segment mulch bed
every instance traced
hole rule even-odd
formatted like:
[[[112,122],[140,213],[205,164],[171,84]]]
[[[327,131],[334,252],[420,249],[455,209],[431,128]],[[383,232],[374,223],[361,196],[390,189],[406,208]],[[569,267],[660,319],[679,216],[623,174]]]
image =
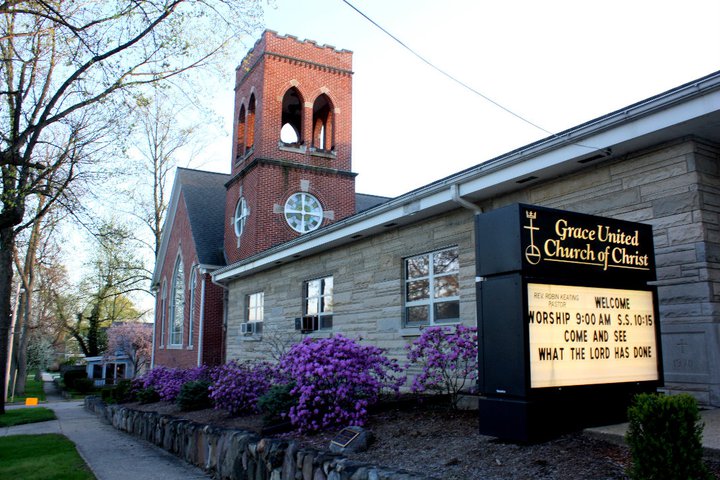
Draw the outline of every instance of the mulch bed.
[[[477,411],[452,411],[430,404],[408,406],[407,402],[402,405],[389,405],[372,413],[366,426],[375,436],[375,440],[367,452],[344,455],[354,461],[417,473],[444,480],[545,479],[627,479],[625,472],[630,463],[628,448],[576,433],[568,434],[546,442],[524,445],[505,442],[478,434]],[[223,412],[210,409],[191,412],[181,412],[176,405],[164,402],[144,405],[126,404],[130,408],[167,414],[202,423],[260,433],[264,423],[260,414],[233,418]],[[326,450],[336,431],[305,435],[293,431],[272,436],[295,439],[305,447]],[[720,479],[720,462],[707,461],[711,471]]]

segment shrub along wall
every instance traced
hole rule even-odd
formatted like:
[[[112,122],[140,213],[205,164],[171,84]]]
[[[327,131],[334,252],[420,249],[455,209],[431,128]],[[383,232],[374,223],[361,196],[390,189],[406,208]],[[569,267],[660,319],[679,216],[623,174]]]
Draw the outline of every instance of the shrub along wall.
[[[428,480],[428,477],[355,463],[337,454],[302,448],[294,441],[266,438],[262,438],[255,434],[240,430],[218,428],[151,412],[138,411],[119,405],[106,405],[97,397],[85,397],[85,408],[95,413],[116,428],[154,444],[176,455],[185,461],[212,473],[216,478],[224,480]]]

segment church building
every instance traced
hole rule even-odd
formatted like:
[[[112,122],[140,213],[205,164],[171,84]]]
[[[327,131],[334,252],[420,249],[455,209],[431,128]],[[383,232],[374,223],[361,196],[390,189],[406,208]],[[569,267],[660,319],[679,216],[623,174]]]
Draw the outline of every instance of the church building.
[[[236,70],[234,142],[229,175],[178,168],[152,285],[157,293],[153,356],[154,365],[190,367],[234,360],[271,360],[301,338],[342,334],[384,348],[390,356],[403,360],[406,347],[429,325],[477,324],[474,215],[519,202],[650,224],[653,228],[661,322],[665,390],[691,392],[703,405],[720,405],[720,72],[708,76],[494,158],[392,199],[355,193],[352,165],[352,52],[266,31]]]

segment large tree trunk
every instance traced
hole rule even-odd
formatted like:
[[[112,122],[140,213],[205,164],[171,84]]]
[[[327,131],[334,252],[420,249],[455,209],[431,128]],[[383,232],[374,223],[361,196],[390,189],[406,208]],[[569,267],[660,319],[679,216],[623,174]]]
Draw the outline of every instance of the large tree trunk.
[[[0,229],[0,378],[4,390],[8,373],[7,368],[7,364],[9,344],[9,333],[11,322],[11,310],[10,305],[13,271],[13,255],[15,236],[12,226]],[[5,414],[5,397],[3,394],[0,399],[0,414]]]
[[[21,297],[23,301],[21,304],[22,308],[18,312],[15,330],[15,353],[17,376],[17,381],[15,387],[16,393],[24,394],[27,374],[27,349],[29,325],[32,314],[35,268],[37,257],[37,252],[41,237],[41,227],[45,214],[41,213],[46,202],[46,195],[39,195],[36,218],[32,228],[22,271],[22,279],[25,292]],[[20,265],[17,270],[20,271]]]

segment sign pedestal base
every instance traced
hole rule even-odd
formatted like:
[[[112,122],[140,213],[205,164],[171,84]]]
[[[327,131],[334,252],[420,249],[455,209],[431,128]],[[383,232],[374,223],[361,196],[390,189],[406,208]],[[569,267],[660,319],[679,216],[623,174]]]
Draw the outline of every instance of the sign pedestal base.
[[[640,393],[654,393],[656,389],[636,384],[635,388],[615,386],[601,386],[579,392],[556,391],[548,392],[549,396],[538,399],[514,399],[491,397],[480,397],[479,402],[479,430],[481,434],[521,443],[544,441],[572,431],[578,431],[591,426],[607,425],[627,422],[627,410],[634,396]]]

